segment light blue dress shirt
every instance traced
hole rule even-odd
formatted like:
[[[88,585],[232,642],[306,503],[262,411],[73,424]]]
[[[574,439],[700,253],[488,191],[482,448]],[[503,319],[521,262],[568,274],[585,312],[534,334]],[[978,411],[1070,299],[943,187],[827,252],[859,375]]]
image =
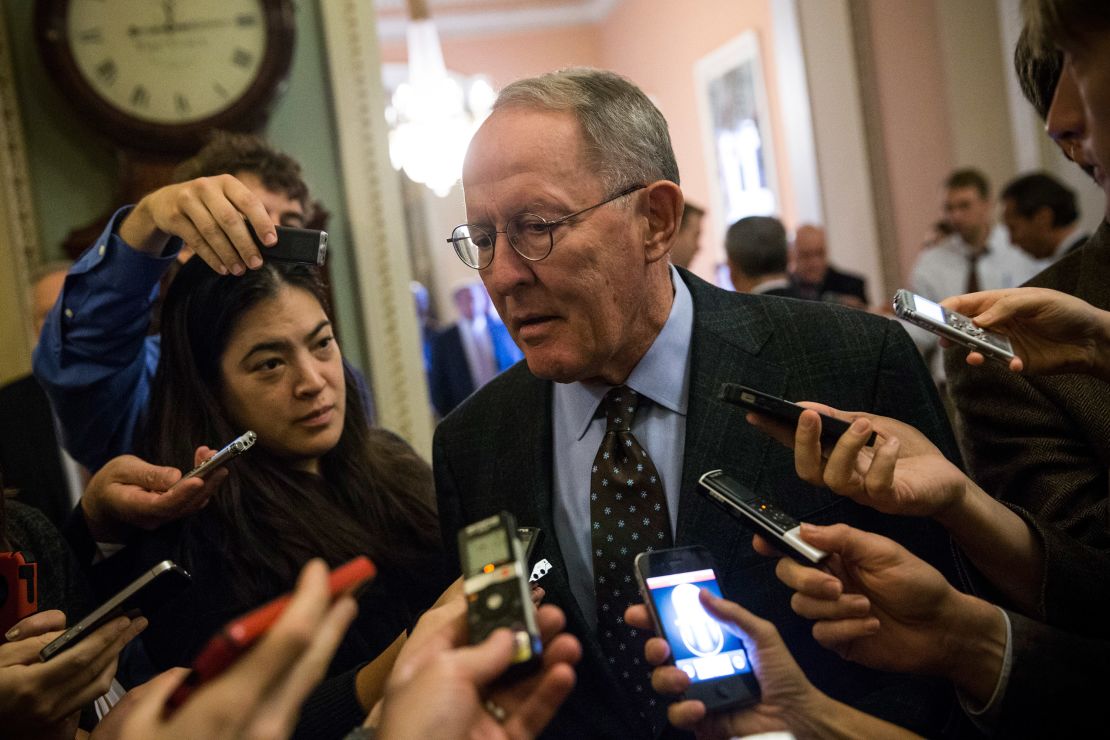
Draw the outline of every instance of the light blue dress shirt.
[[[589,626],[596,625],[596,609],[591,542],[590,486],[592,465],[604,435],[606,421],[604,415],[597,416],[597,408],[611,386],[577,383],[554,385],[552,418],[554,453],[553,513],[555,533],[567,567],[567,578]],[[674,298],[669,317],[650,348],[631,373],[625,384],[644,397],[634,418],[632,432],[651,458],[662,480],[673,538],[677,521],[683,460],[690,366],[690,348],[693,326],[693,305],[689,290],[672,265],[670,269]]]

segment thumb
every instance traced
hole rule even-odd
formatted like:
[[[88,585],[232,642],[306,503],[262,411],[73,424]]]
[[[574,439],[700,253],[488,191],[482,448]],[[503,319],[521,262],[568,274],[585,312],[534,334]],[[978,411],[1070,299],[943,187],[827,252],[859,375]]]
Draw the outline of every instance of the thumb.
[[[213,456],[216,451],[206,446],[201,445],[197,448],[194,454],[194,466],[198,466]]]
[[[128,455],[115,458],[104,467],[113,466],[112,477],[116,482],[150,491],[165,491],[181,477],[181,472],[174,467],[154,465],[137,457]]]
[[[828,552],[838,553],[845,561],[855,563],[866,568],[889,564],[902,559],[908,554],[899,544],[883,536],[859,530],[844,524],[825,526],[802,523],[800,533],[803,540]]]

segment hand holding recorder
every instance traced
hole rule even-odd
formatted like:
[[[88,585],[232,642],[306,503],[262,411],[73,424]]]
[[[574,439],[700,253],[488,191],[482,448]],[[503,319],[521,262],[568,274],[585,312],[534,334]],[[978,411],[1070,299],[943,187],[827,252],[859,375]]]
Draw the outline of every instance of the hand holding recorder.
[[[1096,308],[1078,298],[1057,291],[1040,288],[1016,288],[981,292],[948,298],[940,303],[944,307],[970,316],[977,326],[1006,335],[1013,346],[1015,357],[1009,364],[1010,370],[1034,374],[1046,374],[1075,372],[1095,375],[1105,380],[1110,378],[1110,313]],[[980,366],[984,359],[981,353],[972,350],[967,356],[967,363]]]
[[[169,715],[165,712],[167,700],[178,688],[185,676],[183,669],[174,669],[160,675],[147,684],[138,700],[130,703],[121,734],[122,740],[156,740],[186,737],[200,737],[222,740],[245,738],[285,738],[292,732],[302,703],[324,675],[333,654],[357,611],[354,599],[343,594],[333,601],[326,565],[322,561],[312,560],[302,571],[295,590],[278,618],[257,644],[225,672],[198,689],[179,710]]]
[[[89,531],[97,542],[123,542],[131,528],[152,530],[201,510],[227,476],[221,467],[253,444],[254,432],[248,432],[218,452],[203,446],[197,448],[194,459],[197,467],[185,474],[173,467],[153,465],[131,455],[120,456],[111,460],[93,476],[86,488],[80,503]]]
[[[840,524],[827,527],[803,525],[802,536],[810,543],[832,553],[828,562],[829,573],[809,568],[787,558],[780,559],[776,572],[782,583],[797,591],[790,604],[801,617],[817,620],[812,632],[816,641],[847,659],[880,670],[924,674],[945,677],[983,706],[994,691],[1005,651],[1006,627],[1000,611],[988,603],[953,588],[940,572],[890,539]],[[771,552],[765,541],[756,545],[765,555]]]

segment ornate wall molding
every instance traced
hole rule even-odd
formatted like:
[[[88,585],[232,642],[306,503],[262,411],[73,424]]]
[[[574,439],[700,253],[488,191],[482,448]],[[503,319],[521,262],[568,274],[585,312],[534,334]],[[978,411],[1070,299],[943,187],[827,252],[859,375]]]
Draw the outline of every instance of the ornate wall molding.
[[[357,291],[379,424],[401,435],[420,453],[430,460],[432,421],[418,328],[409,287],[410,273],[404,229],[404,216],[399,182],[390,165],[374,5],[363,0],[323,0],[319,3],[338,136],[342,178],[350,227]]]
[[[0,354],[0,383],[29,371],[32,340],[29,328],[30,300],[30,270],[39,263],[39,239],[30,183],[30,178],[7,25],[4,15],[0,12],[0,274],[0,330],[3,336],[4,352]]]

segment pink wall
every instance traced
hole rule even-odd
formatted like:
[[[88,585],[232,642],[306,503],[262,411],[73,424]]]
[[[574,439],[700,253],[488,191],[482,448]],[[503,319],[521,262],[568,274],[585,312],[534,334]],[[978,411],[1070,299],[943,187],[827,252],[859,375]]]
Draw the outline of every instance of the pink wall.
[[[569,66],[600,66],[599,29],[595,26],[584,25],[499,35],[441,38],[444,60],[449,70],[467,75],[482,74],[489,76],[496,90],[514,80]],[[401,43],[382,44],[382,57],[384,62],[404,62],[406,58],[405,44]]]
[[[940,217],[941,182],[954,166],[953,144],[942,63],[937,12],[934,2],[873,2],[869,3],[871,40],[877,88],[871,101],[879,108],[890,194],[898,241],[899,259],[903,280],[908,276],[916,259],[920,242],[927,228]]]
[[[693,68],[698,60],[749,29],[755,30],[759,36],[768,101],[771,109],[771,127],[778,173],[780,213],[789,226],[794,225],[794,201],[786,161],[777,92],[769,5],[766,0],[699,0],[678,5],[666,0],[622,0],[602,26],[601,43],[603,65],[627,76],[641,86],[660,108],[669,122],[672,141],[682,177],[683,190],[689,199],[705,207],[710,206],[710,171],[705,160],[701,124],[698,113]],[[713,264],[724,259],[723,247],[707,225],[703,228],[701,250],[693,266],[703,276],[711,274]]]
[[[706,165],[692,69],[697,60],[751,28],[759,34],[772,122],[782,214],[789,226],[794,222],[794,207],[779,117],[768,0],[700,0],[679,6],[669,0],[622,0],[601,24],[546,29],[541,31],[460,38],[441,38],[447,68],[465,74],[485,73],[498,88],[515,79],[577,64],[609,68],[632,79],[653,99],[667,119],[687,198],[705,207],[710,206],[710,174]],[[715,262],[723,260],[723,249],[706,223],[702,237],[702,250],[693,268],[705,276],[711,275]],[[386,62],[405,61],[404,43],[383,44],[382,57]]]

